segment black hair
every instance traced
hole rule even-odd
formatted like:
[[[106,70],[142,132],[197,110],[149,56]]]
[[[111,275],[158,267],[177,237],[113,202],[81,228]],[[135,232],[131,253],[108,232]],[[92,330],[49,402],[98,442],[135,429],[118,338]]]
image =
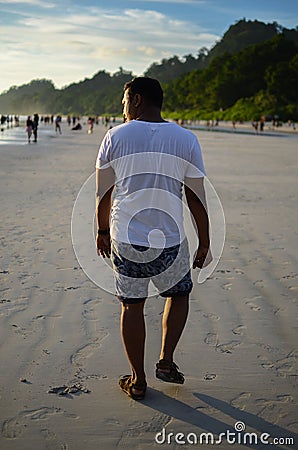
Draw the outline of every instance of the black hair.
[[[150,105],[158,107],[160,109],[162,108],[163,98],[163,91],[160,84],[158,80],[148,77],[137,77],[132,80],[124,85],[124,91],[128,90],[130,97],[134,96],[135,94],[139,94],[144,97],[145,101]]]

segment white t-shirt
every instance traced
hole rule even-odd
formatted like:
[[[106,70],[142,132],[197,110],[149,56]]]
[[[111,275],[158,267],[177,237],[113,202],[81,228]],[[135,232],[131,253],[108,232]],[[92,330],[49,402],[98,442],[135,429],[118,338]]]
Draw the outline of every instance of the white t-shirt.
[[[194,134],[174,123],[168,122],[147,122],[134,120],[113,128],[107,132],[100,146],[96,162],[96,168],[101,169],[112,167],[115,174],[115,188],[113,194],[110,223],[111,238],[117,241],[158,248],[168,247],[179,244],[185,237],[183,222],[182,187],[185,177],[194,178],[200,178],[206,175],[199,143]]]

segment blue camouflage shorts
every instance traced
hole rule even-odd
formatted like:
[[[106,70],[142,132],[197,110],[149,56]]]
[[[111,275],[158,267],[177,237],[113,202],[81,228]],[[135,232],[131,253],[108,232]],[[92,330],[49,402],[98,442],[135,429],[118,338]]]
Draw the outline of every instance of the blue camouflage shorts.
[[[112,240],[111,245],[111,259],[114,271],[116,290],[117,296],[122,303],[132,304],[142,302],[147,298],[149,281],[152,281],[158,292],[163,297],[169,297],[180,296],[189,294],[192,289],[193,285],[191,278],[189,249],[186,238],[182,243],[171,247],[161,249],[142,246],[119,242]]]

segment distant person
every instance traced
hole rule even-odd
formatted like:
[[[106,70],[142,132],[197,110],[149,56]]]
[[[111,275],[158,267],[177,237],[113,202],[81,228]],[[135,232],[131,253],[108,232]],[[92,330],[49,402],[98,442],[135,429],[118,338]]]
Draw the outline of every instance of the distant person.
[[[88,120],[88,134],[92,134],[93,133],[94,123],[94,119],[91,117],[89,117]]]
[[[105,116],[104,119],[104,126],[107,128],[110,121],[110,118],[107,116]]]
[[[62,133],[60,124],[62,120],[62,119],[60,115],[57,115],[55,119],[55,131],[57,134],[58,130],[61,135]]]
[[[73,128],[72,126],[72,130],[77,131],[77,130],[81,130],[82,128],[81,124],[78,122]]]
[[[35,113],[33,119],[33,129],[34,141],[36,144],[37,140],[37,133],[39,122],[39,117],[37,113]]]
[[[3,125],[5,124],[6,120],[6,115],[5,117],[2,113],[0,121],[1,125],[1,132],[4,132],[4,128]]]
[[[258,121],[254,121],[253,120],[252,125],[255,130],[257,134],[258,132],[258,128],[259,126]]]
[[[33,123],[32,118],[31,120],[31,116],[28,116],[26,122],[26,130],[28,139],[28,143],[32,142],[31,141],[31,138],[34,124]]]

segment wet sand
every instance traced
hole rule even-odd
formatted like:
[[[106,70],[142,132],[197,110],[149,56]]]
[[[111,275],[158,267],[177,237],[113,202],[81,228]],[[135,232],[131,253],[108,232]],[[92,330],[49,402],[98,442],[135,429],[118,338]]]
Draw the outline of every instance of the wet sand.
[[[72,248],[70,226],[73,205],[81,186],[93,171],[98,145],[105,131],[100,124],[91,136],[85,131],[72,133],[64,123],[61,137],[53,131],[45,132],[37,144],[18,143],[0,146],[1,219],[0,300],[1,383],[0,392],[0,446],[2,450],[61,449],[138,449],[161,448],[154,436],[166,428],[166,448],[180,448],[178,433],[201,435],[207,432],[217,435],[233,429],[236,422],[244,422],[247,432],[266,433],[278,438],[295,437],[297,446],[297,294],[298,269],[297,264],[297,137],[279,137],[198,132],[208,175],[220,198],[225,212],[227,232],[223,255],[214,273],[203,285],[196,284],[191,295],[189,320],[176,354],[176,362],[187,378],[184,386],[165,384],[154,378],[154,367],[159,355],[162,299],[155,296],[147,301],[146,310],[147,333],[146,366],[149,388],[145,402],[136,403],[120,391],[117,384],[119,376],[129,372],[119,333],[119,306],[117,300],[94,285],[80,268]],[[76,384],[87,388],[62,395],[47,392],[52,388]],[[224,438],[219,448],[263,448],[252,444],[228,444]],[[274,448],[296,448],[281,443]],[[195,448],[185,443],[184,448]]]

